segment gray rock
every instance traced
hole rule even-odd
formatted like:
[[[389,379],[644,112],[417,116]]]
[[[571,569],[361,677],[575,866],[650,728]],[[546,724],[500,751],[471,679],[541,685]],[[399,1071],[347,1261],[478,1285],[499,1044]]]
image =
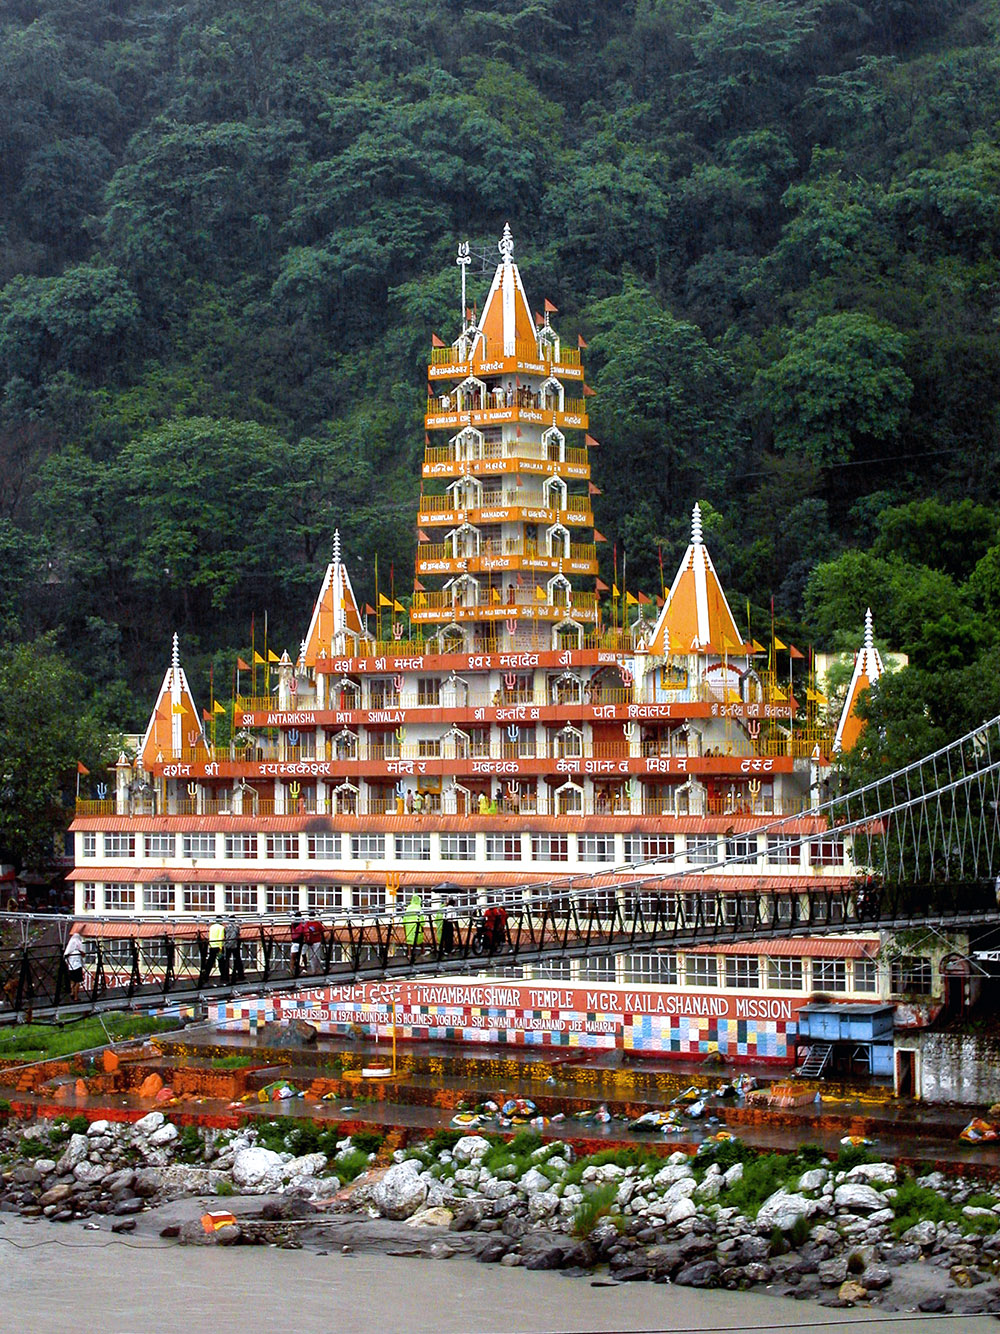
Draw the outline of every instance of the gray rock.
[[[557,1210],[559,1206],[559,1198],[552,1190],[538,1192],[531,1195],[528,1204],[529,1218],[533,1221],[540,1221],[551,1217]]]
[[[234,1184],[243,1190],[252,1193],[274,1193],[281,1190],[283,1161],[280,1155],[270,1150],[255,1147],[240,1150],[235,1157],[232,1173]]]
[[[721,1272],[721,1268],[717,1261],[709,1259],[702,1259],[680,1269],[674,1276],[673,1281],[675,1285],[697,1288],[712,1288],[717,1287]]]
[[[164,1124],[166,1119],[160,1111],[152,1111],[134,1123],[132,1127],[133,1138],[144,1138],[150,1136]]]
[[[891,1186],[896,1184],[898,1176],[895,1166],[889,1163],[878,1162],[858,1164],[847,1172],[845,1180],[849,1182],[859,1182]]]
[[[550,1188],[551,1184],[548,1178],[536,1168],[531,1168],[521,1177],[517,1188],[520,1193],[527,1196],[546,1191]]]
[[[670,1208],[666,1216],[667,1224],[676,1225],[693,1218],[697,1213],[697,1207],[691,1198],[684,1197],[677,1200]]]
[[[103,1181],[102,1186],[104,1190],[112,1193],[124,1189],[130,1189],[135,1179],[135,1173],[130,1167],[109,1172]]]
[[[661,1189],[666,1188],[683,1179],[690,1178],[694,1175],[689,1162],[686,1158],[683,1162],[674,1163],[670,1162],[656,1173],[653,1179],[655,1186]]]
[[[886,1200],[883,1195],[872,1187],[860,1182],[845,1182],[836,1188],[834,1195],[834,1204],[838,1209],[849,1213],[868,1214],[885,1209]]]
[[[763,1236],[769,1234],[776,1228],[784,1232],[790,1230],[800,1218],[809,1218],[814,1214],[818,1203],[801,1195],[779,1190],[767,1199],[759,1210],[756,1221],[756,1231]]]
[[[86,1160],[90,1150],[89,1142],[86,1135],[72,1134],[66,1148],[57,1163],[57,1171],[63,1175],[71,1173],[78,1164]]]
[[[498,1235],[488,1237],[486,1243],[478,1250],[477,1257],[482,1263],[496,1263],[502,1260],[509,1250],[510,1243],[508,1239]]]
[[[410,1162],[404,1162],[390,1167],[383,1178],[376,1184],[373,1193],[374,1203],[383,1217],[402,1221],[410,1216],[425,1202],[428,1187]]]
[[[56,1164],[55,1160],[47,1158],[37,1158],[34,1165],[39,1172],[44,1176],[48,1176],[56,1170]]]
[[[743,1266],[743,1274],[748,1281],[754,1283],[767,1283],[772,1279],[774,1272],[773,1267],[767,1263],[755,1261]]]
[[[116,1216],[129,1216],[141,1212],[145,1206],[145,1200],[134,1196],[120,1200],[114,1207],[113,1212]]]
[[[74,1185],[67,1183],[61,1183],[52,1187],[41,1195],[39,1202],[43,1207],[50,1206],[57,1206],[74,1196]]]
[[[859,1278],[860,1283],[866,1290],[879,1291],[889,1286],[892,1282],[892,1276],[887,1266],[883,1264],[872,1264],[864,1269]]]
[[[814,1192],[822,1189],[829,1177],[829,1172],[823,1168],[815,1168],[803,1173],[798,1180],[797,1187],[800,1192]]]
[[[152,1197],[160,1190],[162,1179],[160,1171],[154,1168],[147,1167],[136,1172],[132,1187],[136,1195],[146,1198]]]
[[[731,1189],[737,1182],[741,1180],[744,1174],[744,1164],[740,1162],[734,1164],[723,1173],[723,1184],[726,1189]]]
[[[164,1147],[174,1142],[179,1136],[178,1128],[174,1124],[167,1122],[151,1133],[148,1137],[149,1144],[157,1148]]]
[[[473,1163],[478,1165],[490,1150],[490,1143],[483,1136],[465,1136],[456,1142],[451,1151],[454,1161],[463,1164]]]
[[[85,1184],[95,1184],[102,1181],[108,1175],[108,1170],[102,1164],[83,1161],[74,1166],[73,1173],[76,1180]]]
[[[486,1211],[484,1203],[479,1200],[470,1200],[461,1207],[452,1220],[451,1229],[457,1232],[473,1231],[483,1222]]]

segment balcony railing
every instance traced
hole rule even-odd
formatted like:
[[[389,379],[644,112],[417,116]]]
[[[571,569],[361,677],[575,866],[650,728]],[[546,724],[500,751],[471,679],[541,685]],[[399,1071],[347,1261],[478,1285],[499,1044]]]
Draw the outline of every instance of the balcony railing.
[[[568,366],[579,367],[581,362],[579,349],[561,348],[557,359],[553,346],[546,342],[540,345],[518,339],[515,345],[515,355],[518,360],[526,362],[536,362],[541,361]],[[460,347],[448,346],[440,348],[432,348],[430,364],[438,366],[447,365],[466,365],[469,360],[468,350]],[[479,340],[476,346],[476,360],[494,361],[506,359],[509,354],[505,351],[504,344],[496,341]]]
[[[464,450],[460,451],[454,443],[442,446],[426,446],[424,460],[426,464],[454,463],[468,469],[474,475],[476,471],[476,462],[481,459],[505,459],[515,465],[522,460],[535,461],[542,460],[557,465],[560,461],[559,452],[546,444],[523,439],[508,441],[487,441],[482,443],[474,457]],[[588,451],[582,448],[567,446],[564,451],[564,461],[573,464],[586,464],[589,460]]]

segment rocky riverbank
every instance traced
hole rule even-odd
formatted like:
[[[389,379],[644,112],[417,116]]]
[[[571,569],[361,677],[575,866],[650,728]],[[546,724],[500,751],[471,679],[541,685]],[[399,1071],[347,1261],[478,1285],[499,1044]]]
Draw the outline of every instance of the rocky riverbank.
[[[3,1166],[0,1209],[64,1223],[81,1222],[127,1233],[145,1221],[187,1244],[268,1243],[353,1246],[445,1258],[459,1251],[487,1263],[561,1270],[602,1283],[648,1280],[698,1288],[750,1289],[757,1286],[834,1306],[868,1304],[886,1310],[1000,1312],[1000,1195],[982,1181],[930,1172],[910,1177],[862,1149],[846,1149],[835,1162],[806,1146],[795,1155],[758,1154],[733,1139],[711,1144],[696,1156],[613,1149],[577,1161],[570,1145],[523,1134],[503,1143],[477,1135],[439,1134],[426,1144],[396,1150],[388,1166],[376,1167],[371,1143],[317,1133],[291,1120],[225,1132],[176,1126],[158,1111],[135,1122],[10,1123],[0,1135]],[[223,1216],[207,1231],[200,1218],[206,1209]],[[170,1205],[189,1205],[171,1220]]]

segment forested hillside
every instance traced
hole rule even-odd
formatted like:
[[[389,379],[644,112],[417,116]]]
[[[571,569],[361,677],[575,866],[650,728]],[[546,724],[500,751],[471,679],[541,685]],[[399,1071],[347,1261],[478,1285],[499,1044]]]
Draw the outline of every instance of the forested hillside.
[[[269,614],[271,644],[294,649],[303,632],[336,524],[362,596],[373,597],[373,560],[395,565],[397,591],[410,588],[427,351],[432,332],[451,338],[459,310],[456,242],[487,250],[492,273],[496,239],[508,219],[532,299],[558,305],[564,337],[583,333],[589,353],[598,527],[628,553],[631,586],[659,591],[658,547],[670,577],[696,500],[735,608],[750,600],[759,635],[773,596],[781,626],[821,647],[854,646],[871,601],[879,636],[932,671],[935,689],[954,704],[955,686],[940,674],[970,670],[984,708],[996,675],[971,666],[995,647],[999,609],[998,401],[1000,401],[1000,49],[994,0],[7,0],[0,12],[0,623],[8,644],[51,632],[50,657],[65,657],[106,693],[122,726],[139,726],[178,630],[194,686],[203,692],[210,652],[227,677],[252,615]],[[916,674],[908,687],[923,701],[933,679]],[[488,278],[472,269],[470,296],[484,294]]]

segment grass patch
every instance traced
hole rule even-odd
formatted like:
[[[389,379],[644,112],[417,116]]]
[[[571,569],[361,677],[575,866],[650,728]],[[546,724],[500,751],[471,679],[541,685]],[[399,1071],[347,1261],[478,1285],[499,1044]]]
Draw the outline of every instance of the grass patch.
[[[574,1234],[581,1238],[589,1237],[600,1220],[606,1217],[613,1217],[617,1227],[622,1222],[617,1213],[616,1206],[618,1186],[614,1183],[603,1183],[585,1192],[583,1199],[574,1211],[573,1224]]]
[[[665,1160],[645,1147],[631,1146],[627,1147],[603,1150],[577,1161],[559,1178],[568,1184],[580,1184],[585,1168],[613,1165],[625,1168],[632,1167],[663,1166]]]
[[[190,1124],[179,1128],[179,1133],[174,1145],[176,1156],[180,1162],[188,1164],[202,1163],[204,1159],[204,1142],[202,1135],[197,1126]]]
[[[107,1045],[109,1036],[116,1041],[177,1029],[177,1019],[165,1019],[133,1014],[112,1014],[103,1017],[103,1023],[95,1015],[60,1026],[40,1024],[24,1024],[0,1033],[0,1059],[16,1058],[25,1062],[69,1056],[82,1051]]]
[[[342,1126],[325,1127],[305,1120],[269,1119],[246,1118],[243,1126],[256,1130],[259,1145],[275,1152],[289,1152],[297,1156],[320,1153],[329,1159],[337,1155],[337,1143],[348,1136]],[[367,1155],[378,1151],[384,1140],[384,1133],[377,1131],[359,1131],[351,1134],[352,1148],[364,1156],[367,1164]]]
[[[962,1210],[943,1198],[931,1188],[921,1186],[912,1180],[906,1180],[899,1185],[893,1204],[896,1216],[891,1226],[897,1237],[920,1221],[941,1222],[963,1222]]]
[[[216,1184],[216,1195],[222,1197],[232,1196],[236,1194],[236,1187],[230,1180],[223,1178]]]
[[[233,1070],[246,1068],[253,1064],[253,1058],[247,1055],[234,1054],[226,1057],[214,1058],[211,1062],[211,1068],[215,1070]]]
[[[369,1155],[361,1150],[354,1147],[334,1159],[332,1164],[336,1174],[342,1182],[348,1182],[353,1180],[369,1166]]]

